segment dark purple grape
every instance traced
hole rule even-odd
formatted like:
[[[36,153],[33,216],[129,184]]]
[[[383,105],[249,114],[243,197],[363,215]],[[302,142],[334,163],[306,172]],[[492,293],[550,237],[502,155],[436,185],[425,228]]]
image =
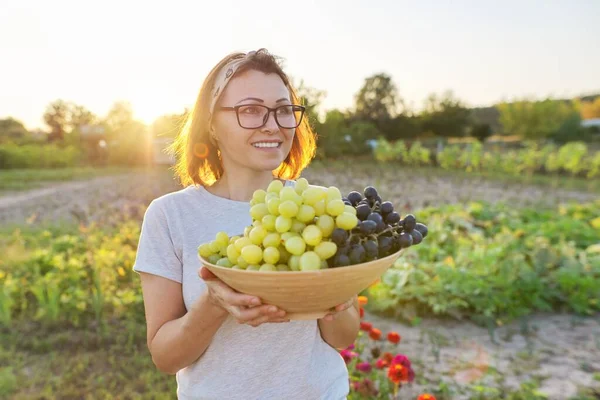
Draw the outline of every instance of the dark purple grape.
[[[368,199],[373,199],[377,197],[378,195],[377,191],[374,187],[370,186],[369,186],[364,189],[364,197]]]
[[[425,238],[426,237],[428,233],[428,229],[427,226],[421,223],[416,223],[415,229],[420,232],[423,238]]]
[[[363,245],[366,252],[366,256],[367,260],[371,260],[375,259],[378,255],[379,251],[378,244],[373,240],[367,240]]]
[[[392,212],[394,210],[393,205],[391,202],[387,201],[382,203],[381,204],[381,212],[384,214],[388,214]]]
[[[360,193],[356,191],[353,191],[348,194],[347,199],[351,202],[353,206],[356,206],[363,198],[363,197]]]
[[[362,244],[354,244],[351,248],[348,256],[351,264],[358,264],[364,262],[366,258],[366,252]]]
[[[376,233],[379,233],[385,230],[387,226],[383,221],[378,223],[377,224],[376,229]]]
[[[392,237],[393,233],[392,232],[393,227],[389,225],[385,225],[385,226],[384,230],[387,232],[381,234],[381,236],[383,236]]]
[[[364,205],[362,204],[369,206],[369,200],[367,199],[361,199],[363,200],[359,201],[358,205]]]
[[[412,245],[417,245],[422,242],[423,238],[423,237],[419,231],[415,229],[414,230],[410,232],[410,234],[412,237],[413,241]]]
[[[344,204],[346,205],[353,206],[351,202],[348,200],[343,200]]]
[[[385,218],[385,222],[392,225],[398,223],[400,220],[400,216],[397,212],[393,211],[388,214],[387,214]]]
[[[378,224],[383,223],[383,219],[381,215],[375,212],[373,212],[368,215],[367,220],[369,220],[373,221]]]
[[[416,219],[414,215],[410,214],[409,214],[405,216],[404,221],[404,225],[403,225],[405,230],[410,233],[415,227],[416,225]]]
[[[346,230],[340,228],[336,228],[332,233],[331,238],[332,240],[338,247],[343,245],[347,240],[348,238],[348,234]]]
[[[362,221],[366,220],[371,213],[371,208],[367,205],[364,204],[360,205],[356,208],[357,212],[357,218]]]
[[[380,205],[382,202],[382,198],[378,195],[376,196],[375,197],[375,201],[379,203]]]
[[[380,236],[378,242],[379,257],[384,257],[390,254],[390,252],[392,248],[392,238],[390,237]]]
[[[349,242],[348,241],[343,244],[344,245],[338,246],[338,247],[336,251],[336,255],[346,255],[349,253],[351,246]]]
[[[375,232],[377,227],[377,223],[374,221],[370,220],[366,220],[361,223],[361,234],[365,235],[369,235],[374,233]]]
[[[333,267],[341,267],[350,265],[350,260],[348,256],[344,254],[336,255],[333,259]]]
[[[413,238],[409,233],[403,232],[399,235],[399,243],[401,248],[406,248],[410,247],[413,243]]]

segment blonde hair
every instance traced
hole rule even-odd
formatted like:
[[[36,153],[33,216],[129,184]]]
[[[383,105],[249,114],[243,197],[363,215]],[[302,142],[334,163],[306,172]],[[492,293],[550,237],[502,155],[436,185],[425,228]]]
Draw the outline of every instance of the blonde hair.
[[[288,77],[283,71],[276,57],[263,48],[253,54],[248,56],[241,52],[232,53],[221,60],[209,73],[203,83],[194,106],[188,115],[180,132],[168,150],[176,157],[176,163],[174,169],[182,185],[187,186],[194,184],[209,186],[218,180],[223,174],[223,167],[218,149],[210,140],[209,125],[209,111],[211,99],[210,93],[218,73],[222,67],[234,59],[247,57],[236,70],[237,75],[249,70],[256,70],[267,74],[274,73],[280,76],[290,93],[292,104],[300,104],[300,100]],[[300,125],[296,128],[291,149],[287,157],[273,173],[281,179],[297,179],[315,156],[316,148],[316,136],[309,124],[306,114],[302,120]]]

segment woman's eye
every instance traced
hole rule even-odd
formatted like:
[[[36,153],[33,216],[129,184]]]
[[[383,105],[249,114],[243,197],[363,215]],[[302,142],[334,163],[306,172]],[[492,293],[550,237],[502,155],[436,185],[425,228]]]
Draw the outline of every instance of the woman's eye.
[[[247,107],[242,107],[240,110],[240,112],[248,114],[260,113],[259,107],[249,106],[245,106]]]

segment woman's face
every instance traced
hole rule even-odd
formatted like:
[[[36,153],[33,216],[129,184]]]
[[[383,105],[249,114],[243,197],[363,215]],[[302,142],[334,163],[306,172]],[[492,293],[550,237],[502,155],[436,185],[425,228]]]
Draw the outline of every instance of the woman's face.
[[[260,71],[250,70],[233,78],[228,84],[215,108],[215,116],[212,121],[221,154],[225,165],[233,164],[257,171],[273,171],[284,161],[291,149],[295,130],[282,128],[276,123],[274,112],[271,112],[265,125],[261,127],[256,127],[262,123],[261,109],[257,107],[245,107],[240,112],[240,119],[243,127],[239,125],[235,110],[216,110],[220,107],[233,107],[237,105],[262,105],[273,108],[283,105],[291,105],[289,90],[277,74],[266,74]],[[281,115],[280,122],[286,117]]]

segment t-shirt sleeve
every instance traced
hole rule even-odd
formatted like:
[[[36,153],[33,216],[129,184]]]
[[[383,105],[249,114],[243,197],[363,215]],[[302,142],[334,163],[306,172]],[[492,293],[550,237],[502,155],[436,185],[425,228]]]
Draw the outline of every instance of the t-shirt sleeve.
[[[183,268],[181,260],[176,250],[173,239],[172,228],[162,207],[162,204],[154,200],[149,205],[144,215],[136,256],[133,268],[135,272],[144,272],[160,276],[177,282],[182,283]]]

